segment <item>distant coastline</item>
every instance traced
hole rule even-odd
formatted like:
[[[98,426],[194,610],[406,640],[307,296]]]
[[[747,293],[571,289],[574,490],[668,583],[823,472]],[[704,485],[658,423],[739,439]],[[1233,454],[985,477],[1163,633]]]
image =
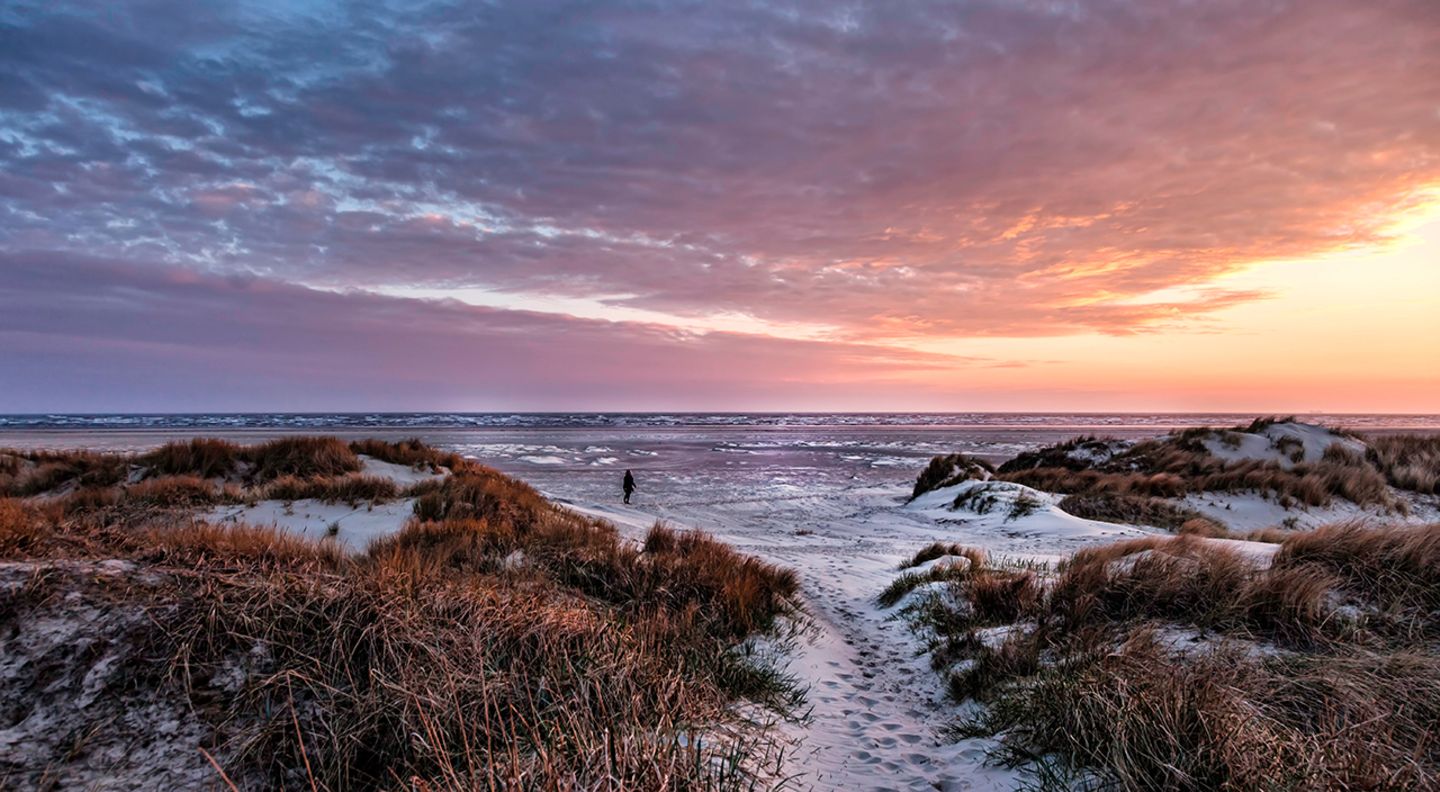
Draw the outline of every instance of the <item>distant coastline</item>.
[[[780,412],[486,412],[354,412],[308,413],[265,412],[257,413],[200,413],[0,414],[0,430],[106,430],[181,429],[206,430],[275,429],[335,430],[356,429],[574,428],[765,427],[941,427],[1044,428],[1103,431],[1110,429],[1172,428],[1233,423],[1238,419],[1255,417],[1258,413],[1128,413],[870,412],[830,413]],[[1440,430],[1440,414],[1307,413],[1296,416],[1309,422],[1361,430]]]

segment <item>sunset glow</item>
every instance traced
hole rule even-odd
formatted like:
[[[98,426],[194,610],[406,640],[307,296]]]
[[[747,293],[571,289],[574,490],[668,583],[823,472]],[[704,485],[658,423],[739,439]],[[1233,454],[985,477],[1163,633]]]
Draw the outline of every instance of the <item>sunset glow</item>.
[[[0,412],[264,410],[1151,410],[1440,412],[1440,6],[1428,0],[1279,3],[996,3],[506,4],[478,9],[427,2],[382,2],[363,14],[327,1],[227,5],[202,17],[162,1],[109,4],[19,1],[0,16]]]

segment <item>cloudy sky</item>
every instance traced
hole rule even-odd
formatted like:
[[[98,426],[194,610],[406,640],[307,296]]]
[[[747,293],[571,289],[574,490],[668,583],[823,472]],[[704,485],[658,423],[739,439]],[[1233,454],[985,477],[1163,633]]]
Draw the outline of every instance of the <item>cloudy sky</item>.
[[[0,1],[0,412],[246,410],[899,409],[1440,411],[1440,4],[1432,0],[1004,1],[585,2],[269,1]]]

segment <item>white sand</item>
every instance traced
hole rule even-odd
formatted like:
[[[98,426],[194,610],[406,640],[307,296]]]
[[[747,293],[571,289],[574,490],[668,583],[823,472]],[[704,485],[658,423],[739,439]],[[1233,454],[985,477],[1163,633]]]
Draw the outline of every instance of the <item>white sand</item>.
[[[361,504],[355,507],[345,503],[328,504],[312,498],[290,502],[271,500],[259,502],[252,506],[219,506],[200,516],[208,521],[219,523],[240,523],[261,526],[271,526],[290,533],[317,540],[338,542],[351,552],[362,552],[376,539],[399,531],[412,515],[414,499],[404,499],[378,504]],[[338,526],[334,536],[330,535],[331,526]]]
[[[377,504],[326,503],[312,498],[290,502],[275,500],[260,501],[251,506],[237,505],[218,506],[200,516],[207,521],[222,523],[239,523],[272,527],[304,537],[325,541],[336,541],[351,552],[362,552],[376,539],[398,532],[412,516],[414,499],[403,499]],[[443,478],[446,472],[432,472],[386,462],[361,454],[362,474],[392,479],[401,487],[428,480]]]
[[[1289,470],[1295,463],[1288,449],[1303,448],[1303,463],[1319,462],[1327,449],[1334,445],[1356,454],[1364,454],[1366,447],[1362,441],[1338,434],[1323,426],[1293,422],[1274,423],[1255,433],[1232,431],[1220,431],[1202,441],[1210,454],[1226,461],[1256,460],[1277,463]]]
[[[437,472],[386,462],[366,455],[358,455],[362,465],[361,474],[391,479],[401,488],[424,481],[442,478],[448,473],[448,469],[442,468]]]

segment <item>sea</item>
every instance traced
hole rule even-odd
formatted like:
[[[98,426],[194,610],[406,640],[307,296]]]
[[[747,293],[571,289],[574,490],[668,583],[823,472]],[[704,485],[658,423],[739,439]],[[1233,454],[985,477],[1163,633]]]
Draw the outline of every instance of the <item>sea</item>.
[[[606,500],[616,492],[625,469],[634,472],[643,498],[679,505],[693,499],[759,498],[781,499],[806,493],[904,485],[936,454],[964,452],[999,462],[1029,449],[1079,435],[1142,438],[1189,426],[1233,426],[1247,424],[1255,414],[1179,413],[680,413],[426,413],[69,414],[0,415],[0,447],[86,448],[115,451],[139,451],[173,439],[215,435],[246,443],[297,433],[392,439],[415,438],[468,456],[527,481],[548,494],[578,501]],[[1370,433],[1440,433],[1440,415],[1314,414],[1297,416],[1301,420]]]

